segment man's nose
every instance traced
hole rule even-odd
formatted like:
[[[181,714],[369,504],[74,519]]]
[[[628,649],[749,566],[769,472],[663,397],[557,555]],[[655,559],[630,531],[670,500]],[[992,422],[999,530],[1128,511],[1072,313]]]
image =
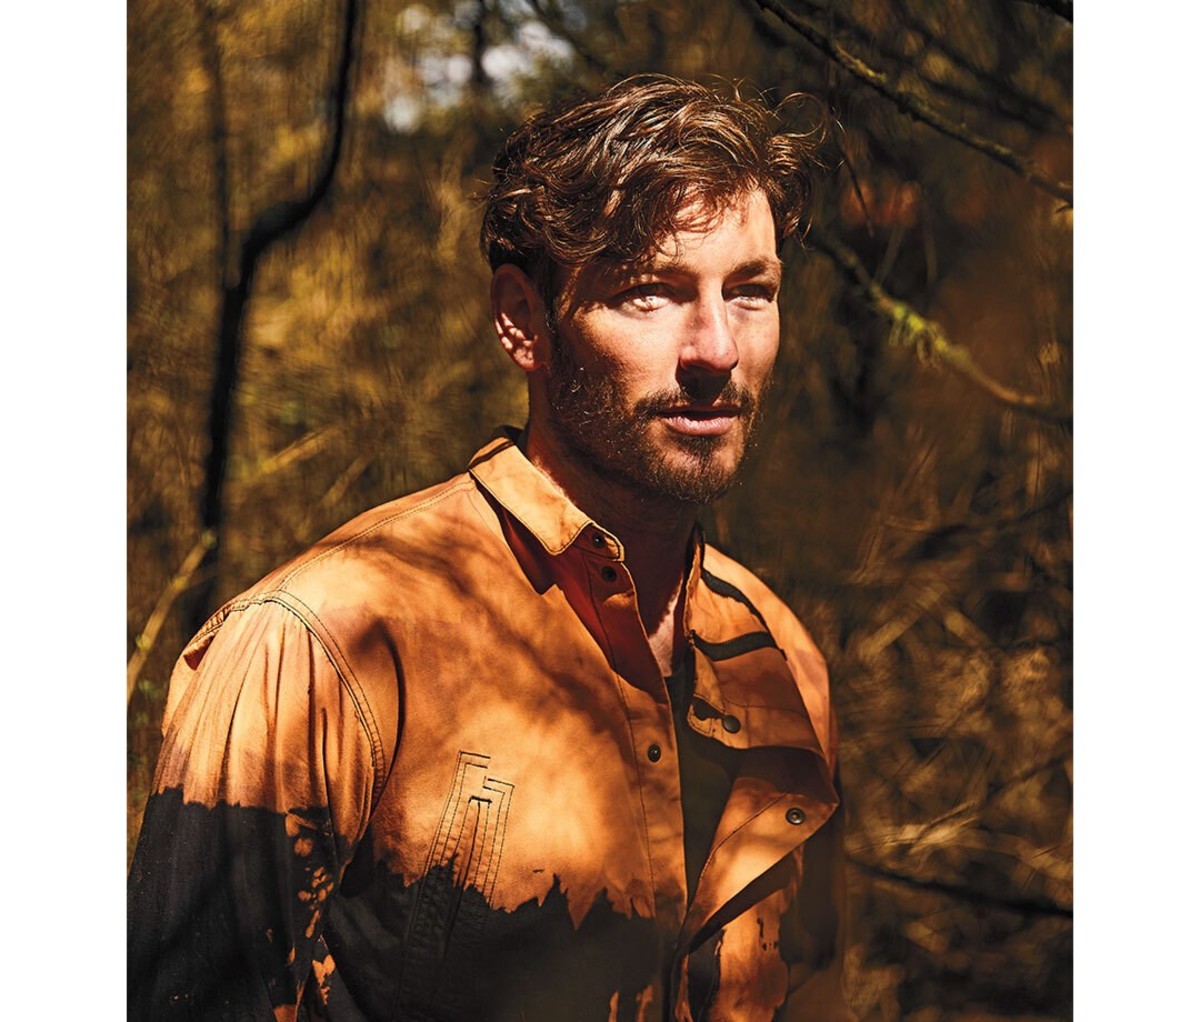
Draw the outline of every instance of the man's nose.
[[[686,372],[696,374],[730,374],[739,362],[738,346],[730,325],[728,310],[722,295],[715,298],[696,302],[685,342],[680,355],[680,368]]]

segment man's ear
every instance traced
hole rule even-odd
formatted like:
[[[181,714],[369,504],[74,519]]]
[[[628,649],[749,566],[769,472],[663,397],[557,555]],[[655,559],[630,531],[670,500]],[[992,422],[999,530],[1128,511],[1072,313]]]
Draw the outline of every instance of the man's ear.
[[[550,336],[544,304],[538,290],[525,272],[514,264],[503,264],[494,271],[490,291],[493,323],[501,344],[512,360],[525,372],[530,373],[549,363],[550,349]]]

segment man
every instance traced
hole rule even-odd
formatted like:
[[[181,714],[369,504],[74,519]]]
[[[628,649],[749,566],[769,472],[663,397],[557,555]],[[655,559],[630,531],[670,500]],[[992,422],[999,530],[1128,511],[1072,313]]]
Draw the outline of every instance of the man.
[[[843,1019],[835,734],[822,658],[794,616],[752,574],[704,543],[694,512],[729,487],[754,430],[779,342],[780,245],[801,223],[809,193],[804,140],[779,133],[761,103],[721,98],[699,85],[655,77],[630,79],[604,94],[532,118],[504,144],[484,214],[483,243],[493,269],[492,308],[499,341],[528,379],[529,422],[484,446],[460,477],[362,515],[219,610],[185,650],[170,684],[160,762],[130,878],[130,1016],[140,1018],[395,1020]]]

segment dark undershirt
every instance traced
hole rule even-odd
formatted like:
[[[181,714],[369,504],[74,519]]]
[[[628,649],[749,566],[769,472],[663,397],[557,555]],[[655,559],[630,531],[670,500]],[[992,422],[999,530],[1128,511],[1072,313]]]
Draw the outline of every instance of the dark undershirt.
[[[679,667],[665,679],[672,708],[679,759],[684,836],[685,865],[689,905],[694,896],[700,872],[707,857],[736,772],[738,752],[712,739],[698,734],[687,724],[686,717],[694,686],[694,652],[689,649]]]

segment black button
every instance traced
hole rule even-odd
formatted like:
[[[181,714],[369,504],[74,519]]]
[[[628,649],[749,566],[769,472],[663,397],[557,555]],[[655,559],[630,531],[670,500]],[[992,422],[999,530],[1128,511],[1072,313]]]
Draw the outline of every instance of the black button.
[[[616,570],[610,566],[606,566],[602,568],[601,573],[602,578],[607,582],[612,582],[616,580],[617,576]]]
[[[647,750],[647,756],[650,762],[655,763],[661,759],[662,751],[660,746],[656,743],[652,743]]]
[[[605,546],[605,537],[599,532],[593,532],[591,535],[591,540],[594,546],[598,548]]]
[[[786,818],[788,823],[794,825],[800,825],[805,821],[806,816],[803,810],[798,807],[790,807],[786,813]]]
[[[734,734],[741,730],[741,722],[737,717],[730,714],[722,717],[722,726],[729,734]]]

